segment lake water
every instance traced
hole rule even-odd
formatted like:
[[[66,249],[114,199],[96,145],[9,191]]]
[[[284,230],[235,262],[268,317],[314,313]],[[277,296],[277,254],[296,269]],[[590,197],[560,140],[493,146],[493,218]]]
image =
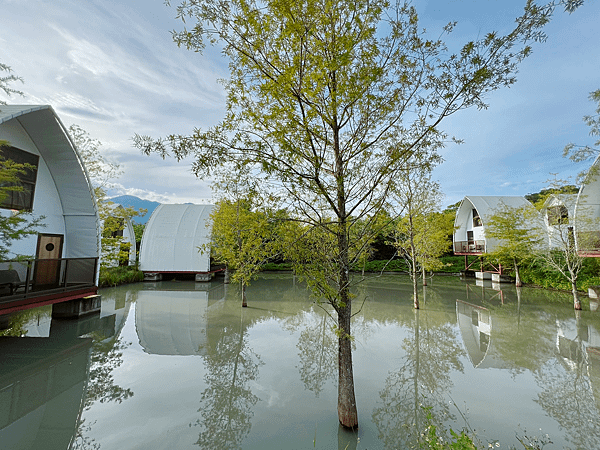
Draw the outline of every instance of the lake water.
[[[249,308],[241,308],[237,286],[212,283],[176,282],[143,283],[102,290],[102,313],[76,321],[52,320],[50,307],[29,310],[14,317],[0,339],[0,449],[310,449],[401,449],[413,447],[417,429],[425,427],[425,407],[430,407],[434,423],[457,429],[471,427],[483,443],[499,441],[502,448],[520,445],[515,436],[548,436],[553,441],[545,449],[600,449],[600,314],[597,303],[585,303],[586,311],[575,313],[570,294],[506,285],[499,287],[451,277],[434,277],[421,293],[422,310],[413,310],[409,278],[399,275],[369,278],[357,287],[353,306],[354,370],[360,429],[352,433],[339,428],[337,417],[337,349],[330,309],[317,306],[301,284],[290,275],[264,274],[247,289]]]

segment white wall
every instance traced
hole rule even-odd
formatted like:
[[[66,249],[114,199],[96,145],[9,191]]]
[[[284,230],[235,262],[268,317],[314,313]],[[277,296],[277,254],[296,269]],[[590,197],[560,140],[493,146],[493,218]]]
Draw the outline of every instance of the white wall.
[[[46,216],[42,221],[46,226],[37,230],[41,233],[65,235],[65,224],[62,206],[56,186],[43,157],[40,156],[34,197],[33,212],[34,217]],[[23,128],[16,120],[11,120],[0,125],[0,138],[9,141],[10,145],[36,155],[41,155]],[[37,241],[37,236],[33,235],[12,243],[11,252],[15,254],[35,256]],[[0,213],[4,216],[12,214],[11,210],[0,208]],[[66,240],[62,255],[66,254],[67,248]]]

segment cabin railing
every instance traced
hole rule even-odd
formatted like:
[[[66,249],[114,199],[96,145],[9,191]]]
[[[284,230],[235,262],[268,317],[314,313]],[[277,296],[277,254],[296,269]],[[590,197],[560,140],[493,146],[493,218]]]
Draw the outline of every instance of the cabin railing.
[[[96,286],[96,276],[98,265],[98,258],[85,258],[36,259],[8,261],[0,262],[0,298],[12,297],[23,298],[43,295],[47,293],[76,290],[82,288]]]
[[[471,240],[469,241],[454,241],[454,253],[461,253],[466,254],[471,253],[476,254],[485,253],[485,240]]]

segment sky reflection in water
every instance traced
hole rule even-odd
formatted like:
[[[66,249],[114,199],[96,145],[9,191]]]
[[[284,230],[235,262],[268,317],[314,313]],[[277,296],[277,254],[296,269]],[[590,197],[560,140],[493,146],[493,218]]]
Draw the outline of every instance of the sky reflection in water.
[[[220,283],[167,282],[138,284],[103,290],[102,314],[77,321],[51,321],[50,308],[39,308],[11,318],[12,327],[0,334],[31,338],[0,337],[0,448],[27,449],[33,448],[130,449],[301,449],[384,449],[411,448],[426,419],[422,404],[431,407],[435,423],[445,422],[457,430],[468,424],[486,442],[499,439],[503,448],[518,444],[514,434],[533,436],[548,433],[554,444],[550,448],[600,449],[600,317],[596,311],[573,312],[569,294],[502,285],[502,290],[452,278],[435,277],[424,290],[423,310],[413,311],[409,280],[401,275],[372,278],[357,286],[354,310],[364,305],[353,321],[355,382],[360,427],[357,433],[343,432],[337,424],[337,351],[332,318],[312,301],[302,285],[288,275],[265,274],[248,289],[249,308],[241,309],[237,287]]]

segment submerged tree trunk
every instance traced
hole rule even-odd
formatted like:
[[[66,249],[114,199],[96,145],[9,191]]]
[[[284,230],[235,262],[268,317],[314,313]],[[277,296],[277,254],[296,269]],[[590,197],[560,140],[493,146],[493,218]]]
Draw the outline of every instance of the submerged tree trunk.
[[[338,317],[338,339],[339,343],[338,362],[339,369],[338,392],[338,416],[340,424],[345,428],[354,429],[358,427],[358,417],[355,397],[353,375],[351,328],[351,301],[349,289],[350,280],[349,275],[348,241],[346,231],[346,223],[342,219],[338,236],[338,248],[341,258],[341,263],[339,275],[339,302],[335,307]]]
[[[416,260],[414,256],[411,256],[411,275],[413,290],[413,304],[415,309],[419,309],[418,291],[417,284],[418,274],[417,276]]]
[[[582,308],[580,299],[579,299],[576,285],[575,281],[571,283],[572,288],[572,292],[574,304],[574,309],[577,310],[581,310]]]
[[[522,287],[523,284],[522,283],[520,276],[519,268],[516,260],[513,260],[515,272],[515,286],[518,287]]]
[[[338,416],[341,425],[347,428],[354,429],[358,427],[358,419],[354,388],[352,357],[352,344],[350,332],[350,326],[351,314],[350,305],[338,309],[339,357],[338,408]]]
[[[417,277],[418,279],[417,270],[416,251],[416,247],[414,243],[414,232],[413,219],[411,214],[409,214],[409,225],[411,232],[410,232],[411,264],[413,291],[413,304],[415,309],[419,309],[419,305],[417,285]]]
[[[244,282],[245,281],[241,281],[241,289],[242,303],[242,307],[247,307],[246,292],[246,286]]]

